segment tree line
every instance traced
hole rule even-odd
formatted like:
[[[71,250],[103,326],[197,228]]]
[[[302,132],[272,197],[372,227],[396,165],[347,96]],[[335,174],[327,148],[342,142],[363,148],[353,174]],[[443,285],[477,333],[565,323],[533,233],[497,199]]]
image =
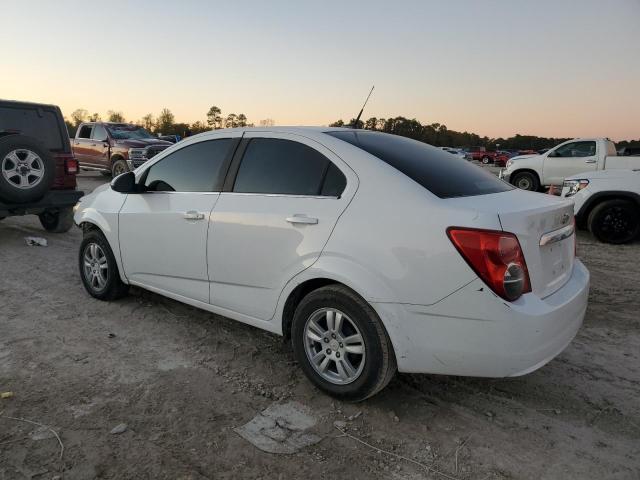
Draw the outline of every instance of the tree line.
[[[537,150],[551,148],[572,138],[541,137],[532,135],[517,135],[507,138],[491,138],[473,133],[450,130],[442,123],[422,124],[417,120],[400,116],[388,119],[372,117],[364,121],[359,120],[357,126],[352,118],[347,124],[341,119],[329,125],[334,127],[353,126],[363,129],[379,131],[404,136],[436,146],[461,147],[473,147],[480,146],[492,150]],[[622,147],[640,143],[640,139],[634,140],[617,142],[617,146]]]

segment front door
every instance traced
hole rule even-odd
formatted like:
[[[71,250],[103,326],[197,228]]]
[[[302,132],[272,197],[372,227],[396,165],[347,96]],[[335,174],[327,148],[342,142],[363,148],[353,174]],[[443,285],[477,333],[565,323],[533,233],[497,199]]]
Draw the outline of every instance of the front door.
[[[104,126],[99,124],[95,124],[91,136],[92,142],[87,144],[87,153],[91,158],[90,162],[106,169],[110,170],[109,147],[107,132]]]
[[[560,146],[554,150],[545,158],[543,170],[543,184],[548,185],[562,185],[565,178],[583,172],[593,171],[597,169],[597,149],[595,141],[575,141]]]
[[[357,177],[338,157],[318,143],[295,135],[252,132],[245,134],[240,151],[244,151],[241,159],[237,156],[230,171],[238,167],[232,191],[222,193],[214,209],[208,244],[208,260],[211,282],[211,304],[261,320],[268,320],[273,316],[279,296],[287,282],[297,274],[312,265],[319,256],[341,214],[356,191]]]
[[[223,180],[237,142],[230,134],[223,136],[210,136],[194,141],[186,141],[183,147],[159,158],[137,175],[138,181],[143,187],[143,193],[129,194],[119,214],[119,240],[125,274],[131,283],[203,302],[209,302],[209,278],[206,257],[207,236],[209,232],[211,212],[218,199]]]

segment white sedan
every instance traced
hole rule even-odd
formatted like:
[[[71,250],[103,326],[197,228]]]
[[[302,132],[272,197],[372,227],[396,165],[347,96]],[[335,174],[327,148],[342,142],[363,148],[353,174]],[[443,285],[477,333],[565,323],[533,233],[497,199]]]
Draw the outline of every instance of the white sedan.
[[[191,137],[165,150],[133,172],[125,173],[82,199],[76,208],[75,221],[85,231],[79,254],[80,276],[89,294],[101,300],[113,300],[125,294],[131,284],[290,338],[296,359],[315,386],[341,399],[362,400],[383,389],[396,371],[491,377],[519,376],[539,368],[561,352],[574,337],[583,320],[587,304],[589,273],[575,255],[572,201],[516,189],[474,165],[421,142],[377,132],[336,128],[284,128],[218,130]]]

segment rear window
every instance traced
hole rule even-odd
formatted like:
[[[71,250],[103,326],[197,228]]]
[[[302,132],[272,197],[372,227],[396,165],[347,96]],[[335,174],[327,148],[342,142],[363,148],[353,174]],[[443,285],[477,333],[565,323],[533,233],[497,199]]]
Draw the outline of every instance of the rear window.
[[[447,198],[480,195],[503,192],[514,188],[510,185],[500,180],[486,170],[471,164],[467,161],[425,143],[399,136],[377,132],[349,130],[351,131],[331,131],[326,133],[347,142],[368,152],[406,175],[440,198]]]
[[[33,137],[41,141],[49,150],[56,151],[68,151],[65,140],[67,136],[66,128],[62,131],[61,127],[58,121],[58,117],[55,111],[41,107],[0,106],[0,132],[14,132]]]

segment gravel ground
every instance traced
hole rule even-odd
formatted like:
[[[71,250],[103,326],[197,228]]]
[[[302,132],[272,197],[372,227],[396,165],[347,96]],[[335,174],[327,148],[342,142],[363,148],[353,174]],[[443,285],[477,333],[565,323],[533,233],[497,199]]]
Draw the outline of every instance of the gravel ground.
[[[80,282],[76,259],[81,233],[77,228],[62,236],[43,232],[35,217],[16,217],[0,222],[0,392],[13,392],[13,397],[0,400],[0,479],[140,479],[287,478],[498,479],[640,479],[640,261],[640,243],[624,246],[601,245],[585,234],[579,234],[578,253],[593,274],[586,322],[568,349],[542,369],[524,377],[498,380],[425,375],[398,375],[384,392],[360,405],[337,402],[312,388],[296,365],[289,349],[278,337],[138,289],[120,301],[105,304],[87,296]],[[309,407],[318,420],[316,431],[324,440],[295,454],[285,456],[261,452],[233,431],[273,403],[292,400]],[[79,180],[86,192],[104,181],[102,176],[84,173]],[[50,243],[47,248],[26,246],[24,236],[45,236]],[[53,427],[64,445],[62,460],[58,441],[46,428],[6,417],[22,418]],[[334,428],[334,421],[345,421],[347,437]],[[109,433],[122,422],[128,426],[122,434]]]

